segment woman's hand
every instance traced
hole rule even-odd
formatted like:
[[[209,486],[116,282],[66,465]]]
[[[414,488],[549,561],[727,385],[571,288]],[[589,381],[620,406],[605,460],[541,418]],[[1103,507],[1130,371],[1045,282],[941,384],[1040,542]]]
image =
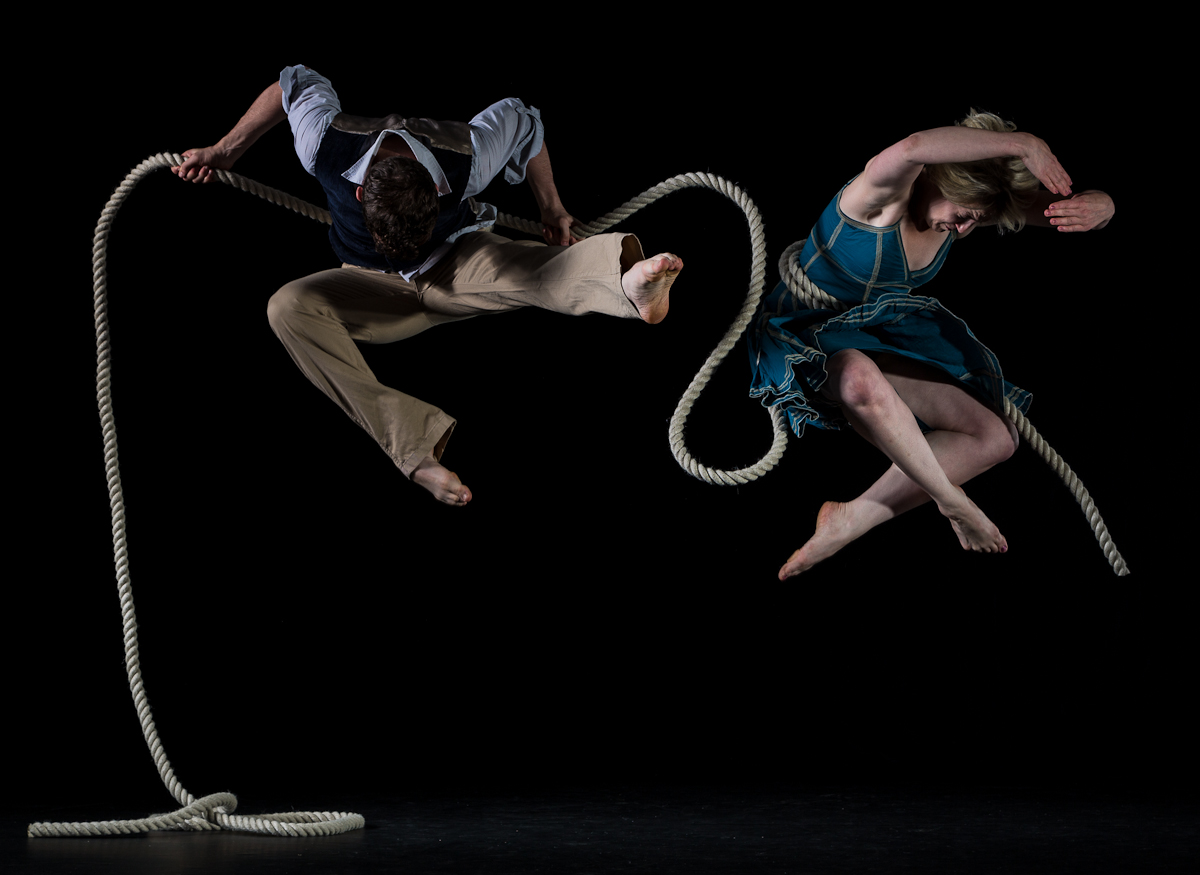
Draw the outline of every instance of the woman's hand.
[[[1071,179],[1065,170],[1043,140],[1030,134],[1025,134],[1026,145],[1019,157],[1029,170],[1053,193],[1066,196],[1071,194]]]
[[[1079,193],[1068,199],[1052,202],[1044,212],[1051,226],[1062,232],[1082,232],[1102,228],[1107,224],[1115,212],[1115,206],[1111,197],[1102,191],[1092,190]]]

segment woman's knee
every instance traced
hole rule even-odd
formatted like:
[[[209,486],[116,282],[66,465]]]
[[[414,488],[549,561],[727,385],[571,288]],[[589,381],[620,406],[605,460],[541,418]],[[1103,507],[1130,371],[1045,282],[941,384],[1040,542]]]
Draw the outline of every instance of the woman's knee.
[[[1005,461],[1013,455],[1019,444],[1018,434],[1014,425],[1008,418],[990,411],[978,435],[985,448],[986,453],[992,465]]]
[[[828,392],[839,404],[856,410],[876,406],[895,395],[895,390],[874,361],[860,350],[848,349],[837,352],[827,360],[826,370],[829,375]]]
[[[1005,426],[1005,431],[1009,441],[1007,445],[1007,454],[1006,458],[1010,457],[1015,452],[1019,445],[1019,432],[1014,424],[1007,416],[1001,417],[1002,421]]]

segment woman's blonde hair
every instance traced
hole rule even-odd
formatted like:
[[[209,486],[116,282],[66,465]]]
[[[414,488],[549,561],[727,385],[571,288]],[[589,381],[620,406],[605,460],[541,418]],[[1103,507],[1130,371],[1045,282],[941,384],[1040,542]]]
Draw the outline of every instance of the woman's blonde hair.
[[[1025,223],[1025,211],[1032,204],[1040,183],[1019,158],[1007,157],[968,162],[926,165],[925,170],[929,179],[946,199],[957,205],[984,209],[988,222],[996,224],[999,232],[1020,230]],[[988,112],[981,112],[972,108],[967,116],[956,124],[964,127],[1001,132],[1016,131],[1016,125]]]

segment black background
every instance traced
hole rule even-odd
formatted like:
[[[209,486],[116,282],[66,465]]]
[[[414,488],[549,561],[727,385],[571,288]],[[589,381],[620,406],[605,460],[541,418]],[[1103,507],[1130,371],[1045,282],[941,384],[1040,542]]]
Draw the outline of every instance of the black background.
[[[560,194],[575,216],[589,220],[679,172],[710,171],[741,185],[765,216],[772,285],[778,256],[869,157],[910,132],[951,122],[976,105],[1046,138],[1080,188],[1112,192],[1118,215],[1105,231],[1075,237],[1033,228],[1005,238],[985,229],[959,244],[931,288],[998,355],[1010,380],[1035,393],[1031,419],[1088,486],[1134,574],[1114,576],[1070,494],[1029,447],[967,488],[1009,538],[1006,556],[966,555],[932,506],[888,524],[800,580],[779,584],[775,571],[807,537],[821,501],[854,497],[885,468],[878,453],[850,434],[807,433],[764,480],[730,489],[689,478],[671,458],[666,425],[679,397],[745,298],[751,251],[741,211],[711,191],[678,192],[628,222],[650,251],[675,249],[687,262],[663,325],[527,311],[455,324],[365,354],[382,380],[442,407],[460,420],[445,460],[476,493],[467,509],[439,507],[298,373],[264,319],[267,298],[289,279],[333,265],[323,226],[221,185],[185,186],[162,170],[139,187],[119,214],[108,252],[115,400],[144,673],[159,730],[178,773],[191,792],[314,793],[413,786],[828,777],[1182,785],[1195,768],[1184,742],[1192,668],[1185,544],[1165,530],[1163,502],[1192,478],[1161,380],[1187,319],[1164,302],[1141,247],[1154,233],[1136,167],[1170,160],[1144,141],[1154,106],[1137,86],[1137,70],[1116,51],[1069,77],[1044,48],[997,60],[886,30],[812,38],[800,21],[731,23],[719,38],[650,20],[634,34],[615,13],[596,11],[592,24],[533,35],[527,25],[489,27],[487,46],[456,55],[458,22],[402,28],[379,20],[351,39],[328,32],[301,42],[182,37],[187,21],[109,54],[102,41],[56,72],[74,121],[54,128],[51,167],[17,181],[37,188],[31,243],[37,259],[15,377],[20,513],[12,654],[30,819],[70,819],[72,793],[93,801],[114,786],[147,810],[169,806],[145,751],[126,689],[95,391],[88,244],[97,214],[124,173],[148,155],[214,143],[286,64],[304,63],[331,77],[348,112],[463,118],[510,94],[542,108]],[[706,464],[739,468],[762,456],[771,441],[768,415],[746,396],[745,350],[737,345],[688,421],[691,449]],[[253,179],[319,202],[322,193],[294,158],[286,125],[268,134],[235,168]],[[496,184],[487,196],[503,210],[535,218],[529,189]]]

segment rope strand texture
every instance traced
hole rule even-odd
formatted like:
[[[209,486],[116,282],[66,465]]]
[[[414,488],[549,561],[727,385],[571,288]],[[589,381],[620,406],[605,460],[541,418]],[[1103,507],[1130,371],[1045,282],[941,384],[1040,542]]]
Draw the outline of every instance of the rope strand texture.
[[[1004,412],[1013,422],[1024,439],[1060,477],[1080,505],[1110,565],[1118,576],[1129,575],[1128,566],[1114,544],[1106,526],[1088,491],[1071,468],[1037,431],[1024,415],[1006,398],[1004,402]],[[779,271],[790,290],[812,309],[831,309],[839,312],[849,309],[848,305],[827,294],[810,281],[794,257],[799,254],[805,243],[804,239],[790,245],[780,258]]]

